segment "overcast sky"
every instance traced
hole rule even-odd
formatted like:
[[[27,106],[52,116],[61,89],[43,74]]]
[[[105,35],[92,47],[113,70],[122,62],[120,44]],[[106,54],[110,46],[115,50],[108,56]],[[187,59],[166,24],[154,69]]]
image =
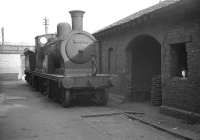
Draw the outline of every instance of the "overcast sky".
[[[71,24],[71,18],[68,11],[73,10],[83,10],[86,12],[84,16],[84,30],[93,33],[98,30],[123,18],[138,11],[153,5],[159,2],[159,0],[0,0],[1,7],[0,10],[0,27],[4,27],[5,33],[5,41],[8,42],[20,43],[21,42],[28,44],[34,44],[34,37],[37,35],[44,34],[43,18],[46,17],[49,19],[49,33],[56,33],[56,27],[57,23],[62,22],[67,22]]]

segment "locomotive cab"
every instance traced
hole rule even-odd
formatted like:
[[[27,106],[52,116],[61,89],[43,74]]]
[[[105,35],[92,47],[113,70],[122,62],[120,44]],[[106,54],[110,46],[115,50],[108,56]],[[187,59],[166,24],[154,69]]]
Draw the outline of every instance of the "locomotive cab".
[[[55,39],[56,35],[54,34],[44,34],[46,35],[42,35],[35,37],[35,45],[36,61],[36,68],[35,70],[39,72],[43,72],[44,70],[43,66],[43,62],[45,58],[45,52],[46,52],[44,48],[48,42],[49,42],[54,39]]]

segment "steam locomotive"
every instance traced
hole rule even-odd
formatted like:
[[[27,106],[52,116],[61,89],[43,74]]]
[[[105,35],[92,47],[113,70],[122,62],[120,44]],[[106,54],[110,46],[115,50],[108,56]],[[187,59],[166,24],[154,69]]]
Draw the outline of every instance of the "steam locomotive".
[[[25,61],[25,78],[28,83],[38,91],[52,99],[61,103],[63,107],[67,107],[71,105],[71,103],[79,97],[84,96],[90,97],[94,101],[99,105],[106,105],[108,101],[108,94],[107,89],[111,87],[112,83],[109,74],[97,74],[97,56],[98,42],[93,35],[83,30],[83,17],[84,11],[76,10],[70,12],[72,20],[72,27],[67,23],[59,23],[57,26],[57,34],[46,34],[35,37],[35,51],[24,49]]]

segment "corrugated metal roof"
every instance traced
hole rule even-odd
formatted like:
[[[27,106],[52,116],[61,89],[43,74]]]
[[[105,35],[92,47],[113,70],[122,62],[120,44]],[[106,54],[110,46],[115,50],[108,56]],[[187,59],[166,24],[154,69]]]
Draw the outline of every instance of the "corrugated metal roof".
[[[125,23],[127,23],[136,19],[142,16],[150,13],[160,9],[176,3],[181,1],[183,0],[166,0],[161,2],[160,2],[157,4],[145,9],[130,15],[110,25],[94,33],[95,34],[97,34],[104,31],[117,26],[121,25]]]

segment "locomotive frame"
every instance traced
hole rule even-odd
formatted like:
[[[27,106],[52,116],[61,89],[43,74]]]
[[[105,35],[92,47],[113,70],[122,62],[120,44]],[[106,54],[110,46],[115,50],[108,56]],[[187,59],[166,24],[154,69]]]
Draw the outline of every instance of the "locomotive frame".
[[[83,65],[84,61],[83,60],[79,62],[73,62],[74,58],[70,58],[66,51],[66,46],[67,46],[71,36],[78,34],[83,34],[83,36],[87,36],[91,39],[93,43],[92,45],[96,43],[96,39],[90,34],[82,30],[82,19],[83,11],[70,11],[72,18],[72,30],[69,35],[65,32],[59,33],[59,29],[58,30],[57,36],[52,34],[41,35],[36,37],[36,40],[41,37],[45,37],[50,40],[40,48],[36,48],[36,52],[35,53],[27,49],[24,54],[27,60],[29,68],[25,68],[26,81],[34,88],[39,91],[43,94],[48,96],[49,98],[61,103],[64,108],[70,106],[74,99],[80,96],[86,96],[90,97],[99,105],[106,105],[109,97],[107,89],[111,87],[112,85],[111,79],[111,75],[107,74],[96,74],[96,68],[95,64],[96,64],[94,57],[90,57],[91,68],[92,70],[89,74],[75,73],[71,74],[67,73],[66,69],[68,69],[67,64],[70,61],[78,66],[82,63]],[[47,64],[43,62],[40,62],[39,53],[41,50],[46,53],[48,58],[48,53],[52,53],[52,50],[49,51],[49,46],[53,46],[53,51],[57,51],[59,54],[58,58],[61,57],[62,59],[57,59],[62,62],[63,67],[61,73],[53,72],[49,72],[40,64],[44,63],[46,67]],[[60,28],[65,29],[69,32],[69,28],[66,26]],[[81,54],[78,60],[84,58]],[[36,42],[36,47],[40,47],[37,41]],[[85,50],[81,50],[81,53],[84,53]],[[56,47],[58,47],[59,51],[56,50]],[[59,38],[58,34],[62,34]],[[34,65],[31,67],[30,69],[30,65]],[[60,44],[57,42],[61,42]],[[85,46],[86,48],[89,46]],[[73,43],[72,46],[73,48]]]

